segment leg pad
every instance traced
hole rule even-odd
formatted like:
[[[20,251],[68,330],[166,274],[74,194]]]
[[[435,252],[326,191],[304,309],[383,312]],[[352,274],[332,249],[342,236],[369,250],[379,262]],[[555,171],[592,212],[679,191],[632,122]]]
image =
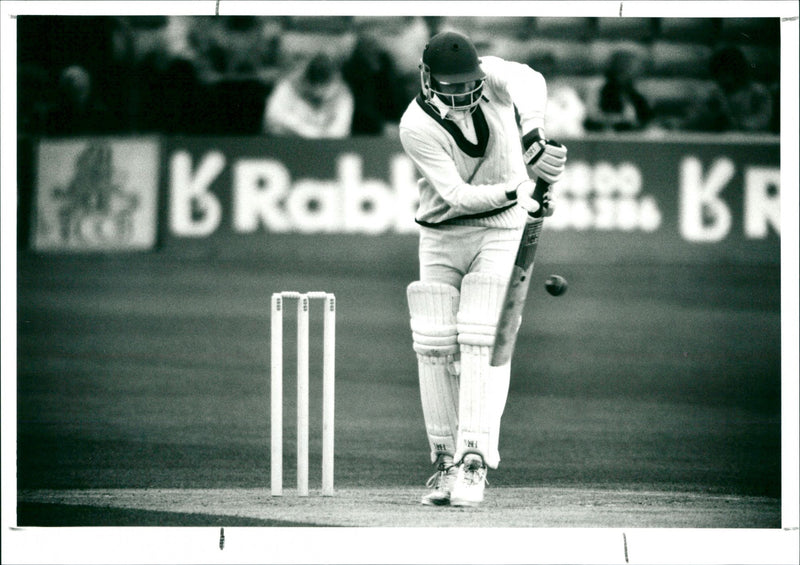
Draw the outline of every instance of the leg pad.
[[[455,451],[455,441],[458,425],[458,386],[460,353],[457,338],[457,324],[456,317],[459,306],[459,292],[454,287],[439,283],[426,283],[418,281],[410,284],[407,290],[414,350],[417,354],[421,399],[427,434],[431,451],[431,461],[435,462],[438,456],[444,454],[452,456]]]
[[[510,379],[510,365],[497,368],[489,366],[497,322],[507,282],[498,276],[486,273],[470,273],[464,277],[462,284],[461,301],[457,317],[458,340],[461,354],[461,375],[459,395],[459,427],[455,460],[460,461],[466,453],[479,453],[489,467],[496,468],[499,463],[499,440],[500,420],[506,402]]]

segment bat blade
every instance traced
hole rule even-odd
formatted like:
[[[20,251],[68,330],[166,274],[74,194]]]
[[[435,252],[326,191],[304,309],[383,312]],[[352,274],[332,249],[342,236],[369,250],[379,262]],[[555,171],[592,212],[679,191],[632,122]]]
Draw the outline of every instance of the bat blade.
[[[504,365],[511,360],[516,342],[520,319],[527,297],[536,252],[543,223],[549,204],[545,197],[550,188],[550,184],[541,178],[537,178],[532,197],[539,205],[539,209],[529,213],[518,248],[513,268],[498,320],[490,365],[496,367]],[[543,144],[561,146],[555,141],[544,141],[539,130],[534,130],[538,136],[528,151],[539,154],[534,161],[543,153]],[[526,154],[526,162],[530,162],[529,155]]]
[[[490,365],[495,367],[504,365],[511,360],[516,342],[520,317],[524,308],[530,284],[530,279],[533,269],[535,256],[543,223],[543,217],[530,217],[527,222],[521,238],[511,276],[505,294],[496,330],[495,339]]]

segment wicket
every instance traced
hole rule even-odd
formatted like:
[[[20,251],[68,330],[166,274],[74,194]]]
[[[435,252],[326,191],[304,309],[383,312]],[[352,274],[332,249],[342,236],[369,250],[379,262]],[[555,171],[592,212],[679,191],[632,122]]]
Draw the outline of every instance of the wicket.
[[[332,496],[334,492],[333,484],[334,474],[334,420],[335,322],[336,310],[335,297],[332,293],[283,291],[272,295],[271,308],[271,496],[281,496],[283,492],[283,315],[285,299],[297,299],[297,488],[299,496],[309,496],[309,479],[308,475],[309,457],[308,443],[309,433],[309,308],[311,299],[324,300],[323,357],[322,463],[321,496]]]

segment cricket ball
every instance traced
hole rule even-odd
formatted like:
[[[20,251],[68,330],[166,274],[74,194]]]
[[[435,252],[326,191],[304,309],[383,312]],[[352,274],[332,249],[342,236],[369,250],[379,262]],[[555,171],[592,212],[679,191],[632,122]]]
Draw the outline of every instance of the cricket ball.
[[[568,289],[568,284],[565,278],[561,276],[557,275],[550,275],[547,279],[545,283],[545,287],[548,293],[554,296],[559,296],[563,294]]]

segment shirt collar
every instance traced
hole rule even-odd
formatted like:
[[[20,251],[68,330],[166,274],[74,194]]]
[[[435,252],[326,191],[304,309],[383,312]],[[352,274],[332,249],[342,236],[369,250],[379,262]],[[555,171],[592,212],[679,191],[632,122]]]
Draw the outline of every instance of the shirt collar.
[[[436,110],[442,119],[445,119],[450,112],[451,108],[441,101],[437,96],[433,95],[431,98],[430,103]]]
[[[441,101],[438,97],[433,95],[430,104],[434,107],[442,119],[450,119],[454,121],[462,121],[471,116],[472,112],[466,111],[453,110],[450,106]]]

